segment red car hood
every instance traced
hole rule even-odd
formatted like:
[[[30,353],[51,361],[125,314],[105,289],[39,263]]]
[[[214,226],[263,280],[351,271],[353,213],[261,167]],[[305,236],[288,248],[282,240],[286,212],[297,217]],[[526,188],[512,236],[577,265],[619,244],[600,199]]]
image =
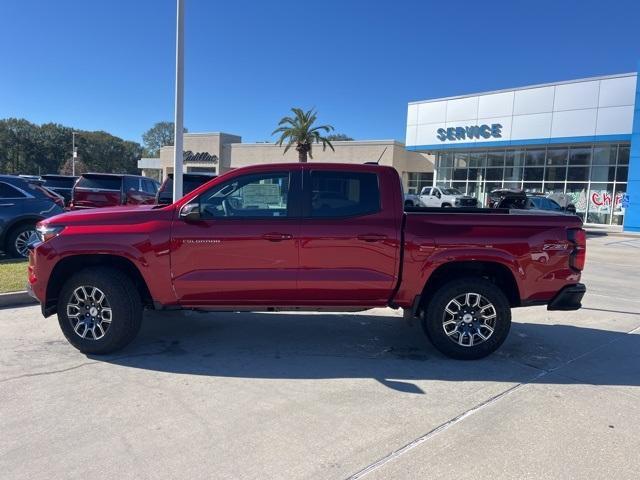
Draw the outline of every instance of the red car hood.
[[[122,206],[70,211],[62,214],[51,217],[41,222],[42,224],[53,225],[84,225],[107,224],[131,224],[150,221],[155,219],[159,220],[163,220],[171,218],[173,211],[172,205],[160,207],[155,205],[137,205],[133,206]]]

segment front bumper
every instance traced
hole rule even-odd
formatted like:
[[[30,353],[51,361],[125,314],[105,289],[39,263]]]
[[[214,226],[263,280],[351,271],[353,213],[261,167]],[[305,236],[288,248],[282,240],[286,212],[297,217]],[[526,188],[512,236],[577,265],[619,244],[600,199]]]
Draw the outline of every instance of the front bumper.
[[[577,284],[564,287],[547,305],[547,310],[554,311],[566,311],[577,310],[582,308],[581,301],[586,291],[586,285],[579,283]]]

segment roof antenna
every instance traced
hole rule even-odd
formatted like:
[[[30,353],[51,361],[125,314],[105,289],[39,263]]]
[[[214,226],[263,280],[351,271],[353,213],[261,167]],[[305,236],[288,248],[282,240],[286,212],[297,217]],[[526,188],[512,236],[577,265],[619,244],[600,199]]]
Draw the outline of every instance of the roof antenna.
[[[381,159],[385,153],[388,147],[389,146],[385,147],[381,154],[376,162],[365,162],[365,164],[372,164],[379,165],[379,163]]]

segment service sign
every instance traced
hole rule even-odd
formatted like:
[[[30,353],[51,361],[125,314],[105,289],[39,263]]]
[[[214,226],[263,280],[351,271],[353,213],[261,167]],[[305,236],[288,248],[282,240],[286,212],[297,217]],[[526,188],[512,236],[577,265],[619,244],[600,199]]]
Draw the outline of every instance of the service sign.
[[[488,124],[443,128],[437,129],[437,138],[441,141],[460,141],[478,139],[482,138],[486,139],[491,138],[502,138],[502,125],[497,123],[496,124],[486,125]]]

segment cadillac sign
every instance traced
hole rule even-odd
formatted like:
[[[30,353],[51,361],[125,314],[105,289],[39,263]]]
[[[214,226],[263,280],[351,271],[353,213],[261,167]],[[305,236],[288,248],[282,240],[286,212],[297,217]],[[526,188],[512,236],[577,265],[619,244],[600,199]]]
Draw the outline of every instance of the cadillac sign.
[[[501,138],[502,124],[481,124],[483,125],[478,125],[462,127],[457,127],[441,128],[437,129],[437,138],[441,141],[452,141],[467,140],[483,138]]]

